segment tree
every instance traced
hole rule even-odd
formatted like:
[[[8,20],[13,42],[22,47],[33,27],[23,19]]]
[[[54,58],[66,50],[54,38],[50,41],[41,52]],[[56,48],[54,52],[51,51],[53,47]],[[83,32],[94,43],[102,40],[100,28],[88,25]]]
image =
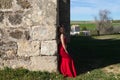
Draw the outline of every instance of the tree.
[[[98,35],[103,34],[111,34],[113,32],[112,19],[113,18],[109,17],[109,15],[111,12],[107,10],[100,10],[99,13],[99,18],[98,20],[96,16],[95,19],[96,25],[96,29],[98,33]]]

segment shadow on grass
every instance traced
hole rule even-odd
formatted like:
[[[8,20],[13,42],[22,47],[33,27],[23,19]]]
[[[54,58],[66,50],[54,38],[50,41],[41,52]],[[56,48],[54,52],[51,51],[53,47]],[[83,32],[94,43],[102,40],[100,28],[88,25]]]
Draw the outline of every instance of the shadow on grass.
[[[101,40],[97,39],[93,39],[92,37],[76,36],[72,36],[71,39],[70,43],[68,44],[68,48],[69,52],[73,59],[75,63],[75,66],[77,71],[77,75],[84,73],[85,73],[94,69],[100,68],[110,65],[115,64],[120,62],[120,40],[108,39]]]

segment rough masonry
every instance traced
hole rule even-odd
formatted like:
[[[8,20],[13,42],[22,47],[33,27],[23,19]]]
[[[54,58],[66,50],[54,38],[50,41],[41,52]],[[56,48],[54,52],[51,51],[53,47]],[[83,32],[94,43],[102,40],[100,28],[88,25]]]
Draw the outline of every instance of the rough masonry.
[[[5,67],[16,68],[20,68],[20,67],[31,70],[38,71],[38,70],[43,71],[56,72],[57,70],[57,62],[58,58],[57,47],[57,27],[61,21],[60,22],[60,17],[61,19],[62,15],[58,13],[62,12],[59,10],[62,10],[59,3],[63,3],[69,4],[69,0],[0,0],[0,67],[1,69]],[[65,24],[69,27],[69,23],[68,23]],[[67,21],[69,22],[69,18],[67,18]],[[65,4],[64,5],[64,7],[66,7]]]

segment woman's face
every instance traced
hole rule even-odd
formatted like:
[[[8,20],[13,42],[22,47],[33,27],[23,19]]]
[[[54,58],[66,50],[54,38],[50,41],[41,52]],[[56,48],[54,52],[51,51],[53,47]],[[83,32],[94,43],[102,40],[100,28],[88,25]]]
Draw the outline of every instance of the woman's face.
[[[60,29],[60,33],[64,33],[65,32],[64,27],[61,27]]]

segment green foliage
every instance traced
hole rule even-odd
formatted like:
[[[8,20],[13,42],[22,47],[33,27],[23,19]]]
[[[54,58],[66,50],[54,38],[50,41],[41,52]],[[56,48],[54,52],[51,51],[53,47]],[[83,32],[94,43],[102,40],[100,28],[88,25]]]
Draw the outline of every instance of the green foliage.
[[[71,25],[72,25],[76,24],[79,25],[81,30],[85,27],[89,30],[95,30],[96,28],[96,24],[94,22],[88,21],[71,21]]]
[[[111,22],[116,23],[120,23],[120,20],[114,20]]]
[[[71,25],[74,25],[75,24],[80,26],[80,30],[87,30],[85,29],[90,30],[90,34],[93,35],[98,35],[98,33],[96,29],[97,29],[96,26],[97,25],[93,22],[89,21],[71,21]],[[107,32],[109,31],[110,34],[119,33],[119,30],[120,24],[118,19],[118,22],[113,22],[112,25],[113,27],[107,29]],[[85,34],[81,33],[79,34],[82,36]],[[100,32],[99,33],[100,35]],[[106,34],[107,34],[108,33],[106,33]]]
[[[61,75],[62,74],[56,73],[41,72],[37,71],[29,71],[25,69],[17,69],[5,68],[4,70],[0,70],[0,80],[119,80],[120,78],[120,74],[116,75],[112,73],[107,74],[100,69],[96,69],[92,71],[89,71],[83,74],[79,75],[75,78],[66,78]]]
[[[57,73],[42,72],[38,71],[30,71],[26,69],[21,68],[15,69],[13,69],[6,67],[5,66],[4,70],[0,70],[0,80],[60,80],[61,79],[62,80],[64,78],[61,74]]]
[[[98,35],[98,34],[97,30],[91,30],[90,33],[93,37],[94,36]]]
[[[89,30],[95,30],[96,28],[96,24],[91,22],[85,22],[77,21],[73,21],[72,20],[71,25],[77,24],[80,25],[81,30],[84,26],[85,27]],[[114,26],[120,26],[120,23],[118,19],[118,22],[114,22],[113,20],[112,24]]]
[[[83,27],[82,30],[87,30],[87,28],[85,27]]]
[[[120,23],[112,23],[113,26],[120,26]]]
[[[96,29],[96,25],[93,23],[84,23],[86,24],[82,23],[80,24],[78,25],[80,25],[80,29],[88,28],[86,29],[88,30],[95,30]]]
[[[84,36],[84,33],[82,32],[80,32],[79,36]]]

